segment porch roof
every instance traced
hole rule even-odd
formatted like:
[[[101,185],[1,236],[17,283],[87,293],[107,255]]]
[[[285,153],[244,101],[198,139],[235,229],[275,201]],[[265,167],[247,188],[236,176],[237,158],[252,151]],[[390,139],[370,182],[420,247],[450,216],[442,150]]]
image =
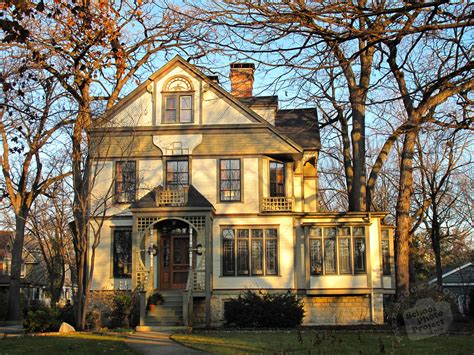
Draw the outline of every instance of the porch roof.
[[[181,206],[183,208],[203,208],[212,209],[214,208],[211,202],[204,197],[192,184],[189,187],[187,201],[185,205]],[[130,207],[130,209],[152,208],[156,208],[156,198],[155,194],[156,188],[138,200],[133,203]]]

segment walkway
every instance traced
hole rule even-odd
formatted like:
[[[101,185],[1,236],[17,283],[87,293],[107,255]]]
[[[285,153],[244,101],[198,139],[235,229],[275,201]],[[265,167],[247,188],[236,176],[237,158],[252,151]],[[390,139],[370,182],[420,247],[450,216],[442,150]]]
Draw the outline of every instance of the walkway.
[[[190,354],[194,355],[197,354],[203,355],[207,353],[200,351],[188,348],[173,341],[169,338],[173,331],[163,330],[165,331],[139,332],[128,335],[126,341],[127,345],[135,351],[141,354],[181,354],[185,355]]]

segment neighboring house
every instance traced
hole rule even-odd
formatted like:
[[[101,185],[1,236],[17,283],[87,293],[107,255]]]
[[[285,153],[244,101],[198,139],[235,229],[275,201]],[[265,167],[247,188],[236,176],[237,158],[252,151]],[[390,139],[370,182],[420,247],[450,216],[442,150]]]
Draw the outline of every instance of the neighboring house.
[[[32,301],[39,301],[48,302],[48,298],[46,292],[46,285],[45,272],[44,268],[41,264],[41,254],[37,251],[24,247],[22,256],[23,260],[21,268],[20,290],[27,302]],[[10,284],[11,264],[11,253],[14,237],[14,232],[8,231],[0,231],[0,289],[4,290],[8,290]]]
[[[442,279],[442,288],[449,290],[453,294],[457,296],[459,311],[464,314],[469,308],[471,291],[474,290],[474,262],[469,262],[463,265],[443,270]],[[433,278],[428,283],[434,285],[437,283],[437,279]]]
[[[177,56],[115,106],[109,114],[107,124],[92,130],[93,184],[91,210],[103,224],[100,234],[100,243],[96,251],[93,290],[104,290],[144,288],[149,294],[156,290],[165,294],[171,300],[182,299],[184,314],[178,323],[222,324],[225,302],[246,289],[276,292],[292,291],[304,300],[306,312],[304,324],[383,323],[383,297],[394,293],[393,230],[381,223],[386,213],[319,213],[317,195],[318,178],[317,165],[320,146],[316,108],[278,109],[278,97],[253,97],[254,65],[246,63],[231,64],[231,94],[220,87],[216,78],[206,76],[194,66]],[[158,324],[159,314],[147,318],[148,324]],[[106,203],[105,219],[99,214]]]

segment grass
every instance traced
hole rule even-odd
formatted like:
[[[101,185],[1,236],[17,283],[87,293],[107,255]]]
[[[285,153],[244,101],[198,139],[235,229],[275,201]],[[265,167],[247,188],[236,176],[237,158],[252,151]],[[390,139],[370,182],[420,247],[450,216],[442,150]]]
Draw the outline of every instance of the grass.
[[[281,331],[277,332],[245,332],[201,333],[197,332],[190,334],[173,334],[172,339],[184,345],[216,354],[242,354],[247,353],[290,354],[378,354],[382,353],[391,354],[472,354],[474,347],[474,337],[466,335],[447,335],[414,341],[405,336],[398,337],[392,334],[380,333],[333,332],[314,331],[302,332],[300,339],[296,331]]]
[[[0,355],[13,354],[23,354],[27,353],[34,354],[67,354],[71,353],[82,354],[101,354],[105,353],[124,354],[135,354],[124,342],[125,338],[118,336],[89,333],[59,334],[55,334],[36,336],[27,336],[9,337],[0,339]]]

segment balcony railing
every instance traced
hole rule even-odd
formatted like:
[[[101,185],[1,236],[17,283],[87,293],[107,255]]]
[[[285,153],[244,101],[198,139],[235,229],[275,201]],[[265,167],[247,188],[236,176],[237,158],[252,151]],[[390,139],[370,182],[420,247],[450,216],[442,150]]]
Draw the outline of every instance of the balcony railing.
[[[293,197],[267,197],[262,200],[261,212],[293,212],[294,199]]]
[[[173,206],[185,206],[187,202],[188,198],[188,187],[172,188],[162,188],[160,187],[155,190],[155,194],[156,204],[158,207]]]

